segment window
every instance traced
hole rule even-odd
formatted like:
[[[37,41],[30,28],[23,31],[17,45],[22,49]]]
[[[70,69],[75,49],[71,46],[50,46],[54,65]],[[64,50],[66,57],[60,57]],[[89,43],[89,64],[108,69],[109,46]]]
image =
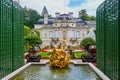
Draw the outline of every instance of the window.
[[[58,38],[58,31],[56,29],[54,32],[54,37],[57,38]]]
[[[47,34],[45,32],[45,38],[47,38]]]
[[[84,37],[84,33],[83,32],[82,37]]]
[[[49,33],[49,38],[53,38],[53,32],[51,30]]]
[[[57,24],[54,25],[57,26]]]
[[[73,30],[71,31],[70,32],[70,36],[71,38],[75,38],[75,31]]]
[[[66,40],[66,31],[63,31],[63,40]]]
[[[76,38],[80,38],[80,32],[78,30],[76,33]]]

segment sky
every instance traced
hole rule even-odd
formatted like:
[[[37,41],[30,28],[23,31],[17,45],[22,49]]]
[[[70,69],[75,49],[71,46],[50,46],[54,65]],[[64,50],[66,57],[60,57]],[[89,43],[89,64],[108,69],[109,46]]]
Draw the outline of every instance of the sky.
[[[78,12],[82,9],[86,9],[88,14],[91,16],[96,16],[96,11],[97,7],[105,0],[20,0],[20,5],[23,7],[27,6],[25,7],[29,8],[34,9],[38,11],[40,15],[41,13],[43,8],[45,5],[47,9],[49,14],[53,16],[54,18],[55,16],[55,12],[60,12],[61,14],[65,13],[68,14],[66,13],[71,12],[75,13],[73,15],[74,17],[78,17]]]

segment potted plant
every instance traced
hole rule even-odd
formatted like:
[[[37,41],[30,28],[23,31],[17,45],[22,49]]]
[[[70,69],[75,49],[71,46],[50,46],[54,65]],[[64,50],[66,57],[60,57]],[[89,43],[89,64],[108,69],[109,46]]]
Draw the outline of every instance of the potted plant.
[[[32,34],[28,35],[26,38],[25,36],[25,41],[29,46],[28,52],[28,56],[27,60],[29,60],[26,62],[36,62],[37,61],[38,62],[40,58],[40,56],[36,54],[35,46],[38,44],[41,44],[42,42],[40,38],[39,36],[38,38],[38,36],[34,34]]]
[[[89,46],[97,44],[95,43],[97,42],[93,39],[89,37],[88,37],[86,38],[85,38],[81,41],[80,46],[86,50],[88,51],[89,50]]]

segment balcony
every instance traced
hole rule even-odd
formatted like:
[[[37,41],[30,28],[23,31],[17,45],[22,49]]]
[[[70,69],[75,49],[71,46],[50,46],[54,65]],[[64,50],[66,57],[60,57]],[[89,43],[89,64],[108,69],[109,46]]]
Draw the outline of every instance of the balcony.
[[[76,42],[77,40],[77,38],[70,38],[71,43],[72,42]]]
[[[59,38],[52,38],[52,41],[55,42],[59,41]]]

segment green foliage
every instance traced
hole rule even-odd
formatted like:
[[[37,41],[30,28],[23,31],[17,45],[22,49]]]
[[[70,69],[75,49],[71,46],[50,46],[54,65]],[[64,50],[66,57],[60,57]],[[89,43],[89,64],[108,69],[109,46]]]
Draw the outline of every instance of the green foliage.
[[[35,30],[36,35],[31,34],[32,30],[30,27],[26,26],[24,26],[24,53],[25,51],[26,53],[29,48],[29,46],[34,46],[36,44],[41,44],[42,42],[40,38],[40,32],[37,30]]]
[[[47,52],[40,52],[41,57],[49,57],[49,56]]]
[[[38,30],[34,30],[37,36],[40,37],[40,31]]]
[[[93,39],[88,37],[86,38],[85,38],[81,41],[80,46],[84,48],[84,47],[88,47],[92,45],[95,45],[96,43],[97,42]]]
[[[24,43],[24,52],[27,52],[29,48],[29,47],[28,43]]]
[[[89,16],[87,13],[86,9],[81,9],[83,10],[79,11],[79,16],[82,20],[89,21],[95,21],[96,19],[96,17],[94,16]]]
[[[96,17],[94,16],[90,16],[90,21],[96,21]]]
[[[53,17],[51,16],[53,15],[48,15],[49,18]]]
[[[75,55],[76,53],[76,58],[81,58],[83,54],[84,55],[86,53],[83,52],[76,52]]]
[[[29,44],[29,46],[35,46],[37,44],[41,44],[42,43],[42,39],[41,41],[40,37],[36,36],[38,35],[31,34],[26,37],[25,38],[25,42]]]
[[[87,13],[86,9],[82,9],[79,13],[79,15],[82,20],[89,21],[90,19],[88,14]]]
[[[75,55],[70,46],[68,46],[68,49],[71,54],[71,58],[74,59],[75,57]]]
[[[24,25],[31,27],[29,28],[34,28],[34,24],[38,21],[38,19],[42,18],[41,17],[37,11],[32,9],[27,9],[25,6],[24,11]]]
[[[24,35],[25,37],[29,35],[30,35],[30,34],[32,30],[30,27],[26,26],[24,26]],[[38,30],[34,30],[37,36],[40,37],[40,31]]]
[[[26,38],[29,34],[30,36],[31,31],[32,31],[30,27],[26,26],[24,26],[24,52],[28,52],[27,51],[29,47],[29,45],[25,40],[25,36]]]
[[[75,53],[74,52],[70,53],[72,54],[71,59],[75,59],[76,57],[75,58]]]
[[[29,28],[34,28],[34,24],[36,24],[36,22],[40,19],[45,17],[43,16],[41,16],[36,10],[32,9],[27,9],[25,6],[24,11],[24,25],[31,27]],[[48,17],[53,17],[50,15],[48,15]]]
[[[30,34],[31,30],[28,26],[24,26],[24,36],[28,36]]]

